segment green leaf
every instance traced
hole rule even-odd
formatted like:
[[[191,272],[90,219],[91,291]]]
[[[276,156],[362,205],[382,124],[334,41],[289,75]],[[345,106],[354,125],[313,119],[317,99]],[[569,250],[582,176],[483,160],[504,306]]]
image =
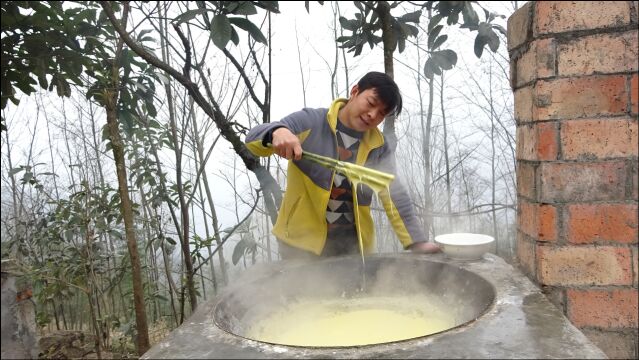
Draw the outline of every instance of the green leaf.
[[[14,168],[9,171],[9,175],[10,177],[13,176],[18,173],[24,170],[24,168],[22,167],[18,168]]]
[[[431,58],[428,58],[424,66],[424,74],[427,78],[432,80],[434,76],[433,66],[435,66]]]
[[[474,52],[477,57],[477,58],[481,58],[483,51],[484,46],[486,43],[486,38],[478,34],[475,39],[474,46]]]
[[[457,24],[459,18],[459,14],[455,12],[450,14],[447,19],[447,24],[450,25]]]
[[[25,172],[22,179],[23,183],[27,183],[28,182],[32,179],[33,179],[33,173],[29,172]]]
[[[485,37],[485,38],[489,37],[490,32],[492,32],[492,30],[489,23],[483,22],[479,24],[478,31],[479,36]]]
[[[244,254],[247,249],[247,242],[243,239],[238,242],[234,248],[232,256],[232,262],[235,266],[236,265]]]
[[[239,40],[239,35],[233,26],[231,29],[231,42],[233,42],[233,44],[237,46],[239,44],[240,38]]]
[[[403,23],[399,23],[399,28],[400,26],[403,36],[401,37],[406,38],[409,36],[417,36],[419,32],[418,28],[412,25],[407,24]]]
[[[342,16],[340,16],[339,20],[341,25],[344,29],[352,31],[356,31],[359,27],[359,22],[356,20],[349,20]]]
[[[397,47],[399,51],[399,53],[402,53],[404,51],[405,47],[405,39],[403,37],[399,37],[397,40]]]
[[[507,30],[502,26],[498,24],[493,24],[492,27],[496,29],[505,36],[507,36]]]
[[[178,25],[184,22],[185,22],[189,21],[193,19],[198,15],[205,13],[213,10],[205,9],[190,9],[192,10],[188,10],[181,14],[177,16],[174,20]]]
[[[430,20],[428,24],[428,28],[427,29],[428,33],[440,22],[443,17],[443,16],[439,14],[435,14]]]
[[[233,17],[228,19],[231,23],[246,31],[257,41],[266,44],[267,40],[266,39],[258,27],[250,21],[244,18],[237,17]]]
[[[439,34],[439,32],[443,29],[443,25],[438,25],[436,26],[430,30],[428,34],[430,38],[431,37],[436,38]]]
[[[155,118],[157,115],[157,111],[152,102],[146,102],[145,105],[149,116]]]
[[[351,39],[351,36],[341,36],[336,39],[336,42],[343,43],[341,42],[345,42]]]
[[[220,49],[224,49],[231,37],[231,25],[228,18],[222,14],[218,14],[213,17],[211,25],[211,37],[215,45]]]
[[[419,10],[414,12],[405,14],[401,16],[398,20],[401,22],[408,22],[419,23],[421,15],[421,10]]]
[[[138,34],[137,39],[138,42],[142,42],[144,37],[144,35],[148,34],[149,33],[153,31],[149,29],[144,29],[146,30],[143,30]]]
[[[243,15],[252,15],[257,14],[257,10],[255,6],[249,1],[241,1],[236,9],[233,9],[232,14]]]
[[[278,1],[258,1],[254,3],[256,4],[255,5],[266,10],[270,11],[274,13],[280,13],[279,8]]]
[[[437,38],[439,33],[442,30],[443,26],[441,25],[439,25],[435,27],[428,36],[428,38],[427,45],[428,49],[434,49],[433,46]]]
[[[465,2],[463,7],[462,12],[464,23],[464,24],[469,25],[477,25],[479,22],[479,18],[477,14],[473,8],[471,2]]]
[[[498,49],[500,42],[498,35],[491,29],[489,29],[489,33],[487,42],[491,50],[491,51],[496,52]]]
[[[432,47],[432,50],[434,50],[440,47],[447,39],[447,35],[441,35],[443,36],[439,36],[435,41]]]
[[[453,68],[457,61],[457,54],[453,50],[447,49],[432,53],[432,58],[435,63],[443,70],[449,70]]]

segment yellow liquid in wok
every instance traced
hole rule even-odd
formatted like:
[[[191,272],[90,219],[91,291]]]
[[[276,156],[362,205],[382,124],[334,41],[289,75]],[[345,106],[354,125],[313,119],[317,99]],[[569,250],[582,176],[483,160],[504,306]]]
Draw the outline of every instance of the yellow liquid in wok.
[[[445,330],[455,326],[452,316],[441,311],[441,306],[433,306],[425,296],[393,297],[365,297],[350,299],[316,300],[302,300],[273,313],[259,321],[249,329],[247,337],[262,341],[286,345],[324,347],[369,345],[409,339],[424,336]]]

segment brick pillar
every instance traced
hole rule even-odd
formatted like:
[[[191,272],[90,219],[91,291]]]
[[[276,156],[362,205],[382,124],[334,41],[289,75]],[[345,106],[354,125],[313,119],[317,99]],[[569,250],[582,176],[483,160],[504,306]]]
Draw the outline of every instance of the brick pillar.
[[[587,2],[543,1],[527,3],[508,19],[508,46],[517,125],[517,154],[518,221],[517,256],[521,269],[542,288],[554,304],[561,308],[566,316],[610,357],[637,358],[638,289],[638,114],[638,3],[634,1],[593,1]]]

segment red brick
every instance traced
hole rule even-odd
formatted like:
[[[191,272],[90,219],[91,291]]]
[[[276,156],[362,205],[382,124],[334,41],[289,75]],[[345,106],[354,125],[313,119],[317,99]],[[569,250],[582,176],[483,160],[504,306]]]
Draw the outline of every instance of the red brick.
[[[546,204],[528,203],[530,202],[519,200],[519,218],[518,222],[520,230],[534,240],[543,241],[555,241],[557,238],[557,210],[554,206]]]
[[[607,329],[614,329],[632,327],[636,328],[638,324],[638,314],[637,310],[638,304],[638,294],[637,289],[603,290],[589,290],[567,289],[567,312],[568,317],[575,326],[580,327],[589,326]]]
[[[555,49],[556,47],[554,39],[543,39],[532,42],[529,48],[516,62],[516,66],[515,87],[519,87],[522,85],[537,79],[555,76]]]
[[[528,86],[521,88],[514,91],[514,105],[515,119],[518,123],[529,122],[533,120],[533,94],[531,86]]]
[[[536,83],[533,115],[533,120],[570,119],[608,115],[624,114],[627,110],[627,94],[625,77],[620,75],[614,76],[598,76],[578,78],[563,78],[550,81],[541,80]]]
[[[516,136],[516,157],[520,160],[556,160],[558,156],[558,136],[557,123],[549,123],[527,124],[518,126]]]
[[[556,76],[555,65],[557,53],[556,48],[556,41],[551,38],[547,39],[541,39],[536,41],[536,61],[537,65],[536,70],[537,79],[541,79]]]
[[[520,230],[527,235],[533,238],[537,239],[538,213],[537,204],[524,201],[519,201],[519,218],[518,222]]]
[[[623,119],[609,119],[563,121],[561,131],[561,144],[563,159],[571,160],[580,159],[603,159],[613,157],[621,157],[638,156],[638,122],[629,118]]]
[[[531,81],[536,79],[536,47],[534,41],[529,48],[516,62],[515,84],[517,88],[518,87]]]
[[[522,162],[518,162],[516,170],[517,180],[517,192],[519,196],[534,200],[536,197],[535,167],[535,166],[528,163]]]
[[[635,74],[631,76],[631,83],[630,87],[631,91],[631,112],[636,115],[639,111],[638,109],[639,107],[638,103],[639,101],[639,83],[638,76],[639,75]]]
[[[519,160],[537,160],[537,153],[536,149],[537,145],[537,128],[533,123],[529,123],[517,127],[516,138],[516,158]]]
[[[524,234],[518,231],[517,238],[517,258],[519,262],[520,266],[523,271],[534,279],[537,279],[536,273],[535,254],[535,246],[534,242],[527,240]]]
[[[638,200],[639,198],[639,165],[637,161],[636,160],[631,162],[630,166],[629,166],[632,179],[632,183],[629,195],[631,199]]]
[[[540,242],[541,241],[557,241],[557,207],[547,204],[539,204],[538,223],[538,227],[537,229]]]
[[[539,34],[558,33],[568,31],[606,28],[626,25],[630,23],[630,10],[629,3],[624,1],[537,1],[536,4],[535,20],[536,24],[533,28],[533,34],[536,38]]]
[[[507,35],[508,51],[526,42],[532,36],[532,3],[528,2],[512,14],[507,21]]]
[[[537,261],[540,283],[544,285],[566,286],[575,285],[632,285],[633,278],[631,260],[631,252],[629,248],[624,248],[604,246],[596,247],[583,247],[579,246],[557,247],[544,246],[537,248]]]
[[[633,276],[634,280],[633,281],[633,285],[636,289],[637,288],[639,283],[639,269],[638,271],[639,266],[638,249],[637,245],[633,245],[631,251],[632,249],[632,256]]]
[[[626,168],[626,161],[609,161],[611,162],[587,163],[541,163],[538,169],[539,177],[539,201],[545,203],[594,201],[599,200],[620,201],[625,199]]]
[[[541,123],[537,125],[537,152],[538,160],[557,160],[558,154],[558,132],[556,123]]]
[[[584,334],[590,340],[606,354],[609,359],[629,359],[636,358],[635,350],[636,338],[636,334],[619,331],[605,331],[597,329],[589,329],[580,329]]]
[[[581,204],[567,206],[567,238],[570,243],[581,244],[585,244],[603,241],[609,241],[628,244],[637,242],[638,231],[637,230],[637,204]]]
[[[558,61],[558,74],[561,76],[576,76],[609,73],[627,72],[636,71],[638,67],[637,62],[639,55],[639,44],[638,46],[639,35],[636,29],[625,33],[605,34],[601,34],[590,36],[585,36],[559,46],[557,51]]]

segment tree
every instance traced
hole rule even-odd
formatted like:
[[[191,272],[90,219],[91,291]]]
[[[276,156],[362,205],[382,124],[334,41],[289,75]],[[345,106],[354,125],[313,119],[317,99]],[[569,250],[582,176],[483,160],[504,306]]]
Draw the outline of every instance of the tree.
[[[191,47],[187,39],[181,31],[177,23],[172,25],[182,40],[186,56],[182,73],[158,58],[130,37],[122,26],[118,24],[110,4],[103,1],[102,5],[110,20],[129,47],[151,65],[166,72],[171,77],[183,85],[194,100],[215,123],[223,137],[232,144],[233,149],[240,157],[247,168],[255,173],[261,185],[267,209],[273,222],[277,216],[276,208],[281,201],[281,191],[273,178],[255,156],[250,153],[231,123],[224,114],[208,89],[206,98],[202,93],[197,85],[191,78],[191,71],[193,67],[191,60]],[[225,46],[230,41],[235,41],[236,30],[230,25],[232,23],[240,28],[253,29],[248,31],[256,40],[260,37],[255,33],[255,29],[244,22],[239,20],[232,22],[227,16],[227,12],[238,11],[246,11],[235,2],[225,2],[214,17],[211,23],[212,35],[214,42],[217,46]],[[179,16],[179,20],[189,19],[201,14],[209,13],[210,9],[197,9],[188,11]],[[254,2],[268,11],[277,12],[277,2]],[[244,77],[245,82],[251,83]],[[220,35],[218,31],[225,33]],[[246,4],[249,2],[240,2]]]
[[[83,85],[81,77],[83,70],[92,66],[92,58],[85,55],[101,51],[102,44],[97,37],[100,24],[95,23],[96,9],[90,6],[63,9],[63,2],[57,1],[1,1],[2,54],[0,64],[2,78],[0,108],[4,110],[9,100],[17,105],[19,101],[15,94],[17,88],[27,96],[36,91],[35,85],[51,91],[55,88],[59,96],[70,96],[72,84]],[[6,129],[4,117],[1,126],[2,130]]]
[[[396,49],[403,53],[409,37],[416,37],[420,29],[415,25],[419,24],[422,13],[421,9],[398,16],[393,16],[390,12],[404,2],[370,1],[353,1],[359,12],[355,14],[355,19],[340,18],[340,22],[343,28],[352,32],[351,36],[342,36],[335,39],[356,56],[360,55],[365,44],[369,45],[371,49],[382,41],[383,45],[384,67],[387,75],[394,77],[393,55]],[[434,74],[441,75],[442,70],[449,70],[457,63],[457,53],[450,49],[438,50],[447,40],[447,35],[439,35],[444,26],[438,24],[445,18],[448,25],[458,24],[460,12],[464,22],[461,27],[478,32],[475,42],[475,54],[480,58],[486,43],[494,53],[499,48],[499,38],[492,29],[496,29],[505,35],[506,31],[499,25],[490,23],[497,15],[491,13],[484,9],[486,21],[481,23],[470,1],[427,1],[417,6],[436,11],[428,23],[428,48],[429,58],[425,61],[424,72],[427,78],[432,79]],[[391,116],[384,121],[384,133],[393,148],[396,144],[395,125],[395,118]],[[381,36],[375,34],[381,31]]]

